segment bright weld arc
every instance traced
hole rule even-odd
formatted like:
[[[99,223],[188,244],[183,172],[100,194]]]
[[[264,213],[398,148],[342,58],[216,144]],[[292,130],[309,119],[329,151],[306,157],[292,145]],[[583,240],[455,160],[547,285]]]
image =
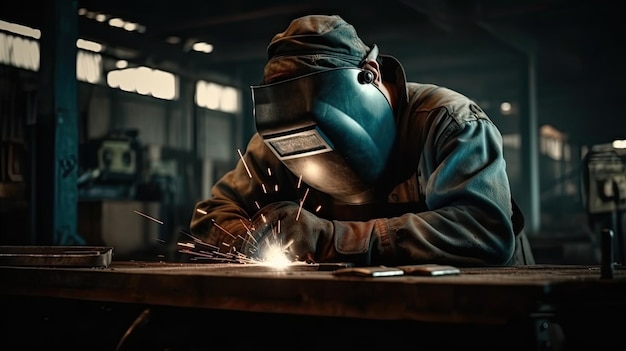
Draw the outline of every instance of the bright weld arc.
[[[216,246],[206,243],[192,235],[183,231],[184,234],[192,238],[195,243],[188,243],[178,242],[177,244],[181,247],[178,252],[195,255],[197,259],[226,260],[225,261],[244,263],[258,263],[280,269],[296,263],[288,259],[284,254],[284,250],[292,244],[293,240],[283,246],[275,242],[270,244],[269,237],[266,237],[266,243],[270,250],[268,251],[269,255],[262,261],[248,256],[238,251],[227,242],[222,242],[222,245],[235,249],[235,252],[224,253],[217,251],[210,253],[203,251],[198,251],[197,245],[205,245],[217,250]],[[248,227],[244,221],[240,220],[241,225],[245,228],[249,238],[254,241],[253,246],[257,246],[258,243],[252,232],[254,228]],[[235,236],[211,219],[214,225],[231,237],[235,238]],[[275,234],[281,232],[281,220],[277,221],[277,227],[272,230]],[[308,194],[308,188],[301,202],[301,207]],[[267,219],[264,214],[261,214],[262,221],[267,224]],[[206,211],[198,209],[196,211],[200,213],[206,214]],[[245,241],[250,241],[247,239],[241,238]]]

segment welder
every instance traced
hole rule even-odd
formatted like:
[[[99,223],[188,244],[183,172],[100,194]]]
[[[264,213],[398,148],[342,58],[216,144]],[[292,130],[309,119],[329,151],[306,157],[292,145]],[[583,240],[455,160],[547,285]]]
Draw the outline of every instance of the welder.
[[[523,228],[523,216],[512,197],[504,159],[501,133],[480,106],[466,96],[444,87],[407,81],[402,64],[392,56],[381,54],[375,44],[366,45],[353,26],[337,15],[308,15],[293,20],[284,31],[274,35],[267,48],[268,57],[260,84],[251,87],[257,132],[252,137],[235,167],[214,184],[211,197],[196,204],[190,226],[191,233],[224,254],[259,255],[269,236],[281,242],[287,255],[293,260],[311,262],[349,262],[356,265],[391,265],[433,263],[460,265],[501,265],[534,263]]]

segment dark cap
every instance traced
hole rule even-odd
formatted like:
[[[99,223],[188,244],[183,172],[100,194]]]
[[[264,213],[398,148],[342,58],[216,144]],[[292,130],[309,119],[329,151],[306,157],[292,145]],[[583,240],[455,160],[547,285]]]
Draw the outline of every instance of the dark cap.
[[[268,61],[265,66],[263,79],[264,83],[302,75],[332,68],[347,67],[357,67],[368,53],[370,49],[358,36],[354,27],[337,15],[309,15],[292,20],[286,31],[275,35],[267,47]]]

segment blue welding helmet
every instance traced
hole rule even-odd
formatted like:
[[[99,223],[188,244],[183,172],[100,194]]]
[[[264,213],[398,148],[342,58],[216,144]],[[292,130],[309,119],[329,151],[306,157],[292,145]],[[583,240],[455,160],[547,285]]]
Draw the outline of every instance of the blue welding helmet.
[[[386,97],[372,82],[371,72],[357,67],[329,69],[270,84],[251,87],[253,99],[256,128],[266,144],[290,171],[312,187],[346,203],[363,203],[372,201],[371,188],[381,176],[386,166],[396,135],[396,128],[392,108]]]

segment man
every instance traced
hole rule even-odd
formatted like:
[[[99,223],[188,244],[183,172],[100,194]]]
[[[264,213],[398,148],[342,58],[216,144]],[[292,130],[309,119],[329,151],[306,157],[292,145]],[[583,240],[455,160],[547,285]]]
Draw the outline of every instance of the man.
[[[379,55],[376,45],[366,46],[353,27],[338,16],[312,15],[294,19],[285,31],[274,36],[267,49],[268,57],[261,85],[252,87],[257,130],[235,168],[217,181],[212,190],[212,197],[197,204],[191,222],[191,232],[219,254],[214,257],[241,260],[246,257],[262,260],[272,243],[277,243],[290,259],[311,262],[348,262],[358,265],[391,265],[433,263],[463,265],[495,265],[532,263],[532,255],[519,255],[527,245],[521,245],[523,219],[512,199],[503,156],[501,134],[482,109],[470,99],[454,91],[433,85],[407,82],[401,64],[391,56]]]

